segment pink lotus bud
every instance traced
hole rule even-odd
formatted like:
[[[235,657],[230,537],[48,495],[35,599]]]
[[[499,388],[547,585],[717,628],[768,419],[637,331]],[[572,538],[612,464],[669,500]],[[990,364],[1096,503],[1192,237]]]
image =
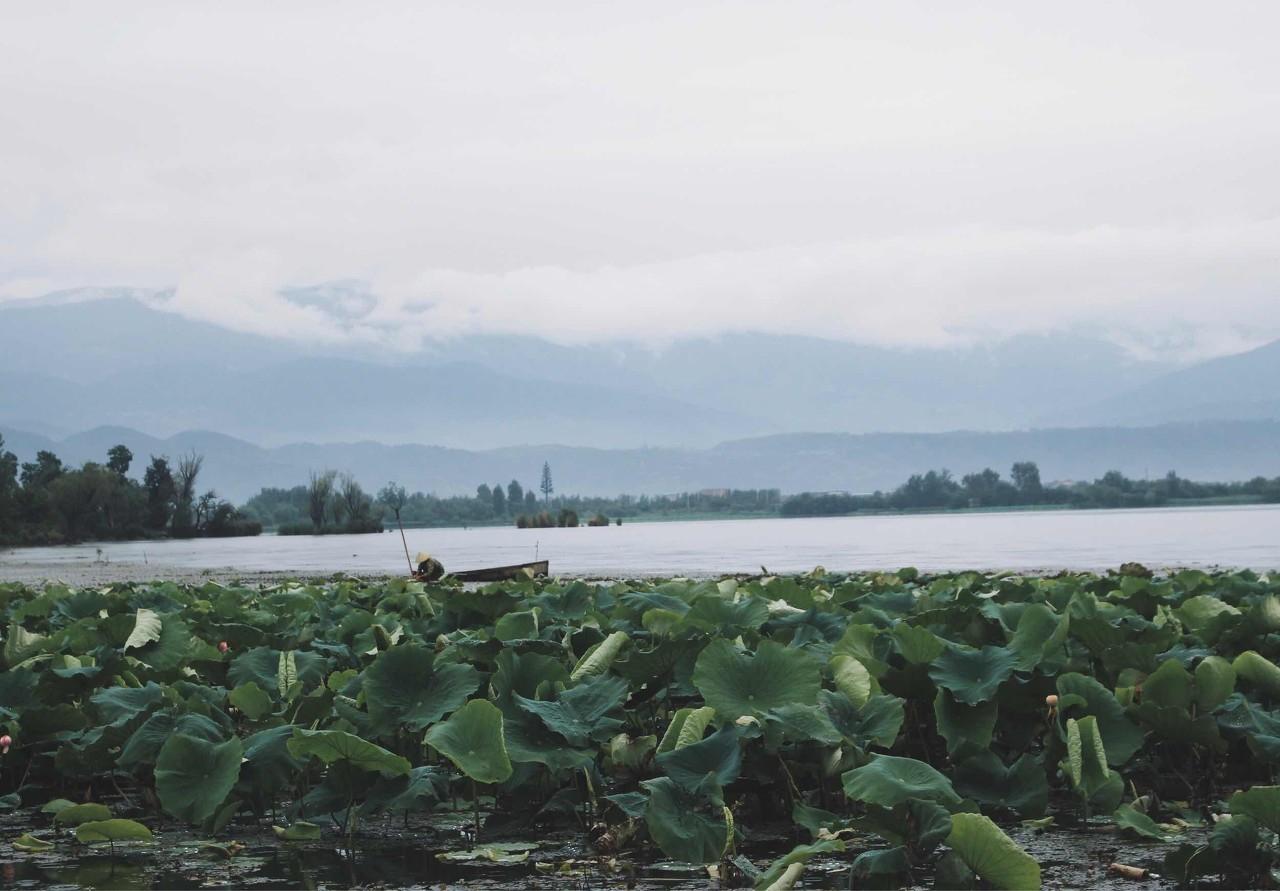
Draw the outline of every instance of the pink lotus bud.
[[[0,735],[0,754],[7,754],[12,744],[12,739],[9,734]]]
[[[218,648],[221,653],[227,653],[229,648],[227,641],[222,641],[218,644]]]

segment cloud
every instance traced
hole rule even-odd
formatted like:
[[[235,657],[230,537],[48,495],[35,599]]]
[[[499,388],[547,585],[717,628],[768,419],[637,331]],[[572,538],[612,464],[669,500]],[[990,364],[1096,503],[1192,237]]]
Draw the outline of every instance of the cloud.
[[[644,6],[380,4],[376,14],[341,3],[184,5],[141,0],[126,18],[110,7],[49,2],[12,9],[0,34],[0,130],[0,300],[82,285],[173,289],[166,308],[237,328],[297,338],[382,343],[407,350],[424,339],[481,331],[537,333],[560,341],[654,340],[746,330],[787,331],[885,344],[930,345],[1085,325],[1139,349],[1213,354],[1280,336],[1280,259],[1277,250],[1280,59],[1268,44],[1280,21],[1275,5],[1166,3],[923,7],[910,4],[652,4]],[[369,285],[299,295],[293,289],[351,280]]]

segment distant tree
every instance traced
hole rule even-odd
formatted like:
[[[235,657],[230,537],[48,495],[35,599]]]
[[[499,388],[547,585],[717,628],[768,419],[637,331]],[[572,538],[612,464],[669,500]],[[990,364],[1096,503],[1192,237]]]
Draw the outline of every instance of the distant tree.
[[[554,491],[554,488],[551,469],[548,462],[544,462],[541,477],[540,488],[545,501],[549,501],[551,495]]]
[[[37,452],[36,461],[23,463],[21,471],[21,481],[24,489],[31,488],[41,489],[46,488],[59,476],[65,471],[60,459],[52,452],[42,450]]]
[[[111,448],[108,453],[109,459],[107,465],[108,469],[123,477],[128,473],[133,457],[132,452],[122,443]]]
[[[506,498],[502,485],[497,483],[492,490],[492,506],[495,516],[502,517],[506,516],[507,511]]]
[[[174,475],[174,480],[177,491],[177,502],[191,504],[195,500],[196,482],[203,463],[203,456],[192,451],[178,459],[177,466]]]
[[[512,510],[517,510],[524,500],[524,489],[518,481],[513,479],[507,486],[506,499],[508,504]]]
[[[18,525],[18,472],[19,464],[16,454],[5,449],[3,436],[0,434],[0,540],[11,536],[16,532]]]
[[[326,518],[328,514],[330,499],[333,493],[336,476],[336,472],[329,470],[321,472],[312,471],[309,476],[307,492],[308,498],[308,513],[315,529],[319,530],[324,528]]]
[[[476,494],[476,499],[487,507],[491,506],[493,498],[492,491],[488,485],[482,483],[477,487]]]
[[[146,493],[146,510],[145,525],[151,529],[159,530],[168,527],[177,493],[176,486],[167,458],[163,456],[151,456],[151,462],[145,472],[143,486]]]
[[[193,526],[198,531],[205,530],[219,502],[218,496],[214,490],[207,490],[195,503],[193,511]]]
[[[408,499],[408,494],[404,487],[393,482],[390,482],[378,492],[377,501],[385,506],[391,511],[398,523],[401,518],[401,513]]]
[[[377,500],[393,513],[402,538],[402,543],[411,574],[415,569],[412,559],[410,558],[402,521],[401,514],[408,500],[408,496],[405,488],[394,482],[390,482],[378,492]]]
[[[1036,463],[1031,461],[1015,462],[1011,469],[1012,480],[1019,493],[1028,499],[1032,499],[1040,495],[1043,489],[1039,469]]]
[[[524,495],[524,504],[526,509],[532,512],[536,513],[537,509],[537,498],[535,492],[532,490],[527,490]]]

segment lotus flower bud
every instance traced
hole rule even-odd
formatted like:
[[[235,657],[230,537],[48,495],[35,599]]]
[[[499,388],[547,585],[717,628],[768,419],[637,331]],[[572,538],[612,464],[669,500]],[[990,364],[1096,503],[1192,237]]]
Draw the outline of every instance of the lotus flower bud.
[[[7,754],[12,744],[12,739],[9,734],[0,735],[0,754]]]
[[[228,652],[229,648],[228,644],[225,640],[218,643],[218,649],[220,653],[224,653]]]
[[[1058,705],[1059,697],[1053,693],[1045,697],[1045,703],[1049,708],[1053,708]]]

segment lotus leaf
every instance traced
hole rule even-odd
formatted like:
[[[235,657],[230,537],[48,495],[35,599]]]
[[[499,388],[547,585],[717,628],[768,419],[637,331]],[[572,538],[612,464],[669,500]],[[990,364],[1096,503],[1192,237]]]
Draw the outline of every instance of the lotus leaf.
[[[1023,610],[1015,631],[1009,641],[1009,647],[1017,656],[1017,669],[1027,671],[1042,666],[1049,657],[1061,649],[1067,639],[1070,626],[1070,615],[1059,616],[1044,604],[1031,603]]]
[[[162,806],[168,813],[192,823],[202,823],[213,815],[235,785],[240,773],[243,745],[235,736],[223,743],[214,743],[198,737],[175,733],[161,746],[156,760],[155,775],[156,790]]]
[[[1142,837],[1158,841],[1168,841],[1169,837],[1165,834],[1158,824],[1147,815],[1137,810],[1132,805],[1123,805],[1112,814],[1112,818],[1118,828],[1129,831]]]
[[[836,689],[847,696],[859,708],[863,707],[872,694],[878,691],[878,685],[864,665],[852,656],[847,654],[835,654],[830,663]]]
[[[1236,657],[1233,667],[1238,677],[1247,681],[1271,698],[1280,698],[1280,668],[1253,650],[1249,650]]]
[[[158,614],[148,609],[139,609],[137,613],[134,627],[124,645],[124,650],[140,648],[160,639],[162,626],[162,619]]]
[[[66,826],[74,826],[93,821],[103,821],[111,819],[111,811],[107,806],[97,803],[84,803],[62,808],[55,813],[54,819],[55,825]]]
[[[266,692],[261,689],[253,680],[234,688],[228,696],[228,701],[251,721],[258,721],[270,714],[274,708],[273,702]]]
[[[406,759],[370,742],[340,730],[318,730],[314,731],[295,728],[287,743],[288,753],[297,758],[316,757],[326,764],[344,762],[357,769],[389,776],[405,775],[412,767]]]
[[[758,717],[768,710],[790,704],[815,704],[820,686],[819,662],[812,654],[771,641],[762,641],[754,654],[739,652],[728,640],[716,639],[706,646],[698,658],[693,675],[693,682],[709,705],[720,715],[731,720],[746,715]]]
[[[1231,813],[1250,817],[1271,831],[1280,833],[1280,786],[1255,786],[1247,790],[1237,792],[1228,800],[1228,806]]]
[[[29,833],[24,833],[12,842],[13,847],[18,850],[29,853],[43,853],[52,850],[55,846],[53,842],[40,838]]]
[[[822,691],[820,698],[821,704],[832,724],[848,742],[860,748],[866,748],[874,745],[884,748],[892,747],[903,724],[905,714],[903,700],[893,696],[881,694],[872,696],[862,708],[857,708],[846,695],[832,691]]]
[[[512,767],[503,738],[503,719],[501,711],[487,700],[472,700],[456,712],[446,721],[432,727],[426,734],[426,742],[446,756],[466,775],[478,783],[502,783],[512,775]]]
[[[311,841],[321,839],[321,826],[305,821],[297,821],[287,827],[271,826],[276,837],[284,841]]]
[[[1041,816],[1047,808],[1049,792],[1044,765],[1032,754],[1024,754],[1007,768],[996,754],[988,750],[969,758],[957,766],[955,773],[955,786],[958,793],[988,806],[1010,810],[1025,818]]]
[[[929,664],[940,656],[946,647],[946,643],[926,628],[900,622],[893,627],[891,633],[898,651],[909,664]]]
[[[406,644],[393,647],[377,656],[364,675],[363,690],[373,732],[379,734],[391,733],[400,723],[415,731],[421,731],[464,704],[481,684],[481,675],[469,664],[448,664],[435,666],[435,655],[424,647]]]
[[[701,740],[707,727],[715,717],[715,710],[708,706],[698,708],[685,708],[678,710],[672,719],[657,749],[658,753],[666,752]]]
[[[631,639],[626,632],[618,631],[611,634],[591,651],[585,654],[570,674],[570,680],[576,683],[605,674]]]
[[[658,755],[656,759],[657,765],[678,784],[691,792],[699,790],[708,779],[721,788],[736,780],[741,770],[742,758],[738,732],[734,726],[728,725],[705,739]]]
[[[144,825],[133,820],[116,818],[95,822],[80,823],[75,832],[77,840],[84,844],[136,842],[149,842],[153,840],[152,832]]]
[[[1022,891],[1041,888],[1041,872],[1038,862],[1015,843],[990,819],[979,814],[960,813],[952,815],[952,828],[946,842],[973,872],[995,888]]]
[[[960,799],[949,780],[931,766],[915,759],[876,754],[867,765],[845,772],[842,779],[845,794],[852,800],[887,808],[916,799],[936,802],[950,806],[959,805]]]
[[[601,676],[589,681],[582,681],[572,688],[562,691],[554,701],[536,701],[514,694],[514,700],[520,708],[538,717],[548,729],[558,734],[574,746],[584,746],[610,738],[621,725],[621,720],[610,716],[628,696],[630,686],[622,678]]]
[[[1236,680],[1236,672],[1231,663],[1217,655],[1204,658],[1196,667],[1194,675],[1196,692],[1195,701],[1198,709],[1205,713],[1212,711],[1227,700],[1234,691]]]
[[[843,852],[845,848],[844,842],[837,839],[829,839],[806,845],[796,846],[787,854],[773,862],[760,876],[755,883],[756,889],[768,889],[779,888],[777,884],[789,867],[802,866],[815,856]]]
[[[1018,657],[1012,651],[1001,647],[985,646],[980,650],[952,645],[931,663],[929,674],[936,685],[951,692],[958,702],[968,705],[976,705],[994,697],[1001,684],[1010,677],[1018,663]]]
[[[944,689],[939,689],[934,701],[934,710],[939,735],[946,740],[948,751],[953,761],[958,762],[987,749],[990,744],[998,715],[998,707],[996,701],[989,701],[976,705],[967,705],[957,702],[952,694]]]
[[[731,827],[724,818],[724,810],[717,800],[695,795],[686,791],[667,776],[643,782],[650,795],[644,816],[650,835],[666,855],[674,859],[690,863],[714,863],[720,860],[731,842]]]
[[[1143,733],[1125,714],[1123,708],[1112,693],[1092,678],[1076,673],[1059,675],[1056,686],[1061,700],[1060,707],[1064,716],[1068,708],[1067,698],[1075,696],[1084,714],[1096,716],[1099,731],[1105,743],[1108,764],[1119,767],[1125,764],[1142,745]]]

